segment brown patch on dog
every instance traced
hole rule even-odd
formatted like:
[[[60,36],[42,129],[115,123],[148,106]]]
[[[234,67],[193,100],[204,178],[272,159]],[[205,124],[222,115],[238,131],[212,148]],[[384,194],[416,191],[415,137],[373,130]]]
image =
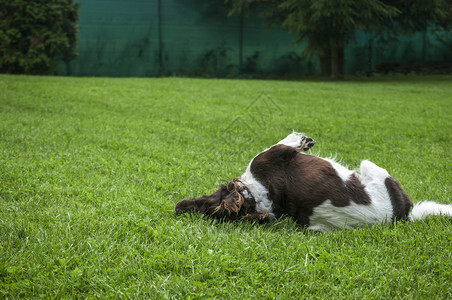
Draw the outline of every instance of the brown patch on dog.
[[[352,174],[349,179],[345,182],[345,184],[347,188],[348,194],[351,200],[358,204],[364,204],[362,205],[370,204],[371,200],[369,196],[364,189],[365,187],[359,180],[356,176],[355,174]]]
[[[404,220],[404,221],[408,220],[408,215],[411,208],[413,204],[410,198],[402,188],[398,181],[391,177],[385,178],[385,185],[387,189],[388,193],[390,197],[393,209],[393,220]]]

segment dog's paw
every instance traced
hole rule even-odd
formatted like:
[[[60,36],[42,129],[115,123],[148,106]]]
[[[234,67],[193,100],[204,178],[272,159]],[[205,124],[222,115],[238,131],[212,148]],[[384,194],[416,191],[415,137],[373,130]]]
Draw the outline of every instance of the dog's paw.
[[[305,136],[300,136],[300,145],[297,147],[296,148],[300,150],[298,151],[307,151],[315,145],[316,141],[313,139],[309,137]]]
[[[290,133],[285,139],[281,140],[278,144],[281,144],[293,147],[299,151],[306,151],[313,147],[316,142],[315,141],[315,140],[301,133],[295,132]]]

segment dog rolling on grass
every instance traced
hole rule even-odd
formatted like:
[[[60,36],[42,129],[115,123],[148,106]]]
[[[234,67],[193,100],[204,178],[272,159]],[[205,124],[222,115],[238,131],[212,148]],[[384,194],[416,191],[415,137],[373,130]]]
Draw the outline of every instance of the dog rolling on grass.
[[[358,172],[350,170],[331,159],[301,153],[310,149],[316,143],[313,139],[294,131],[278,143],[260,153],[252,159],[243,175],[220,187],[213,194],[181,201],[175,207],[176,214],[187,212],[199,212],[218,219],[271,221],[284,216],[290,216],[299,224],[313,230],[327,232],[339,227],[349,229],[366,225],[403,220],[411,221],[418,220],[430,215],[443,215],[452,217],[452,205],[444,205],[429,201],[414,204],[398,182],[384,169],[367,160],[362,161]]]

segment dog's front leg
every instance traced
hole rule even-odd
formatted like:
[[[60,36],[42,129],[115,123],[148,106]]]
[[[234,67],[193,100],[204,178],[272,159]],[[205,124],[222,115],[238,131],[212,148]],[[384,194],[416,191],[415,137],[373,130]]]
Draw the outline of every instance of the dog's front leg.
[[[313,139],[309,137],[297,132],[294,132],[290,134],[285,138],[276,144],[281,144],[296,148],[299,151],[306,151],[308,150],[315,145],[316,141]]]
[[[268,213],[259,213],[256,212],[252,213],[247,213],[243,219],[248,221],[255,220],[261,223],[269,222],[271,219]]]

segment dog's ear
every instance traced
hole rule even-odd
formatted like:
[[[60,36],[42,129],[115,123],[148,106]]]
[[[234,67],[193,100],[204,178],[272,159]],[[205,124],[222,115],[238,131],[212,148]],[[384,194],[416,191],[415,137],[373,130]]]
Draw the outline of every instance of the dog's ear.
[[[192,199],[184,200],[178,202],[175,208],[176,214],[181,214],[187,212],[198,212],[209,215],[213,213],[215,209],[220,203],[222,195],[220,194],[223,192],[219,189],[211,195],[205,195],[201,197]]]
[[[227,216],[229,217],[234,216],[238,216],[243,204],[245,200],[243,196],[240,193],[238,184],[235,182],[231,182],[226,186],[221,186],[222,194],[222,199],[220,203],[214,210],[214,214],[218,217],[223,217]]]

